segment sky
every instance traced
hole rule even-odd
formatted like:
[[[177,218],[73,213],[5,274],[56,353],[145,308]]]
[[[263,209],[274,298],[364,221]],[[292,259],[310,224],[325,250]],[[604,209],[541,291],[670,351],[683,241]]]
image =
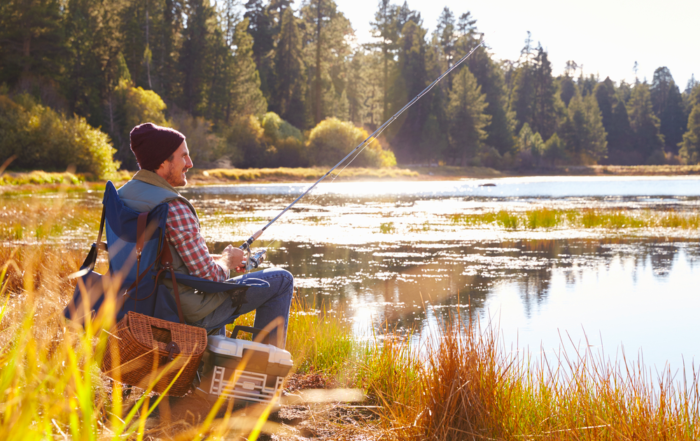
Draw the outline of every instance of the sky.
[[[599,74],[602,81],[607,76],[617,83],[622,80],[633,82],[635,78],[634,63],[638,63],[637,75],[640,81],[652,81],[654,70],[662,66],[668,67],[674,79],[683,92],[692,73],[700,81],[700,0],[588,0],[584,2],[541,0],[519,1],[515,0],[471,2],[455,0],[408,0],[409,7],[422,13],[423,25],[432,33],[442,10],[447,5],[457,17],[468,10],[477,21],[476,25],[479,31],[485,34],[485,41],[497,59],[517,59],[529,30],[535,45],[539,42],[547,50],[555,75],[562,73],[567,59],[583,65],[583,74]],[[360,43],[371,42],[370,24],[377,9],[378,0],[336,0],[338,7],[350,20]]]

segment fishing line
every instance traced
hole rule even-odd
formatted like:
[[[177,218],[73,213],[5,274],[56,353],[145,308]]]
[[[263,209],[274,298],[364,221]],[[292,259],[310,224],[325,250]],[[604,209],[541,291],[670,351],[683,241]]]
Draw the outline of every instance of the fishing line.
[[[477,49],[483,45],[482,41],[443,73],[420,93],[410,101],[351,151],[334,166],[298,197],[271,220],[260,230],[255,233],[238,248],[247,252],[249,259],[251,255],[250,246],[261,236],[263,232],[275,222],[300,200],[310,192],[336,169],[352,156],[354,156],[334,177],[331,182],[334,182],[337,178],[362,152],[367,146],[383,133],[388,126],[397,119],[417,101],[430,91],[446,76],[458,67],[472,55]]]

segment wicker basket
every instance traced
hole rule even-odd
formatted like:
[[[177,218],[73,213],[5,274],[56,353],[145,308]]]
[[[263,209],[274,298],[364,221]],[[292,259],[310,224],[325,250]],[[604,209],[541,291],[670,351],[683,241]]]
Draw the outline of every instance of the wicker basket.
[[[162,374],[152,390],[161,394],[173,380],[177,377],[171,388],[167,391],[167,395],[182,396],[188,392],[207,346],[207,334],[205,329],[158,319],[129,311],[109,336],[107,348],[103,361],[103,373],[117,381],[146,389],[152,383]]]

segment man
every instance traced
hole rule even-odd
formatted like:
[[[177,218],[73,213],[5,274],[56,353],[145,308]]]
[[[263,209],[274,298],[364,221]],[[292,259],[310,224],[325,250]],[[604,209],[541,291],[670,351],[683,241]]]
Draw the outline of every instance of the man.
[[[173,256],[173,266],[176,272],[188,274],[220,282],[229,279],[232,269],[241,272],[245,265],[243,251],[230,245],[226,247],[218,260],[212,258],[200,233],[200,225],[195,209],[175,188],[187,185],[186,173],[193,165],[184,135],[174,130],[148,123],[135,126],[130,135],[130,146],[141,169],[118,192],[125,205],[139,212],[149,211],[160,203],[168,202],[169,210],[166,226],[166,237]],[[246,301],[237,312],[227,293],[204,294],[186,286],[178,284],[183,314],[188,324],[205,328],[211,331],[220,330],[227,324],[232,323],[238,316],[256,310],[254,327],[263,328],[279,318],[284,322],[283,329],[275,328],[271,333],[271,342],[284,345],[293,290],[293,277],[288,271],[275,268],[255,272],[255,278],[267,281],[270,287],[250,287],[246,293]],[[166,279],[163,283],[172,290],[172,282]]]

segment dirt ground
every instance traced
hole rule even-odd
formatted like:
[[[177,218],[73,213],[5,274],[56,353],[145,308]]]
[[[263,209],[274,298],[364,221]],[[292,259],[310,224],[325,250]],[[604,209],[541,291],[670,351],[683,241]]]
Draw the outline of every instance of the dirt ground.
[[[270,414],[258,440],[269,441],[342,440],[365,441],[387,438],[387,433],[381,428],[378,407],[363,399],[353,399],[353,401],[338,401],[333,399],[337,392],[348,390],[336,388],[337,384],[317,374],[296,374],[289,378],[279,405]],[[213,406],[210,402],[194,394],[183,397],[168,397],[166,402],[162,402],[148,419],[144,433],[144,439],[152,441],[190,439],[199,432],[196,428],[203,423]],[[246,440],[266,407],[261,405],[248,406],[234,405],[231,410],[230,417],[226,421],[226,406],[219,410],[215,424],[227,425],[229,429],[225,439],[238,440]],[[318,400],[318,395],[329,399]]]

